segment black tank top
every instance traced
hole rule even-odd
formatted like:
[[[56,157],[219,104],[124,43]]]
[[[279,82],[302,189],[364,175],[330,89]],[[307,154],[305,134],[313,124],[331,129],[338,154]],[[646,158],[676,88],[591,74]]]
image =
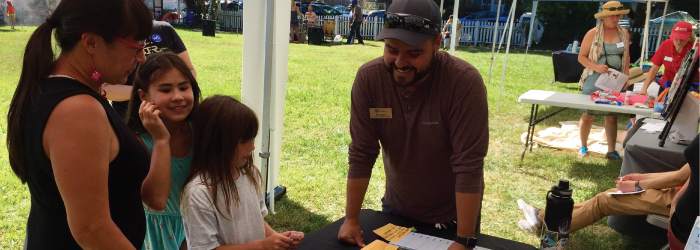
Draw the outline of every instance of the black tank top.
[[[46,80],[40,85],[41,93],[35,99],[25,124],[26,128],[24,132],[27,165],[26,170],[27,182],[31,196],[31,207],[27,224],[26,243],[25,249],[81,249],[72,235],[68,226],[66,211],[64,204],[56,184],[50,159],[46,156],[43,146],[43,133],[49,117],[55,107],[66,98],[77,95],[89,95],[98,100],[106,111],[110,124],[119,141],[119,151],[117,156],[109,165],[108,190],[111,219],[136,249],[141,249],[145,237],[146,221],[141,199],[141,189],[142,183],[149,171],[149,154],[105,99],[87,86],[73,79],[62,77],[54,77]]]
[[[700,144],[700,135],[697,135],[687,148],[684,151],[684,155],[691,171],[689,182],[684,193],[679,198],[677,202],[676,209],[670,220],[670,228],[676,238],[682,242],[688,242],[696,218],[700,215],[699,210],[700,210],[698,197],[700,196],[699,191],[699,186]]]

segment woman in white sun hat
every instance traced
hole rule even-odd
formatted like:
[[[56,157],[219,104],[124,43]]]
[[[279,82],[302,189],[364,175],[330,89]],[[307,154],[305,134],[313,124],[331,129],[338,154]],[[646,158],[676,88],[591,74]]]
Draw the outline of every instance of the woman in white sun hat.
[[[578,60],[585,68],[581,77],[579,84],[584,95],[589,95],[598,90],[595,83],[601,73],[607,72],[609,68],[613,68],[627,75],[629,74],[629,35],[627,31],[620,27],[618,23],[622,15],[629,13],[629,9],[625,9],[619,1],[609,1],[604,4],[601,12],[595,14],[595,19],[602,19],[595,28],[588,31],[583,40],[578,58]],[[600,115],[605,116],[605,128],[608,147],[606,158],[612,160],[621,160],[621,158],[615,149],[617,130],[617,114],[613,113],[588,110],[580,110],[583,114],[579,122],[581,143],[582,146],[579,151],[579,157],[584,157],[588,155],[588,151],[587,144],[590,131],[595,115]],[[627,88],[628,82],[623,89]]]

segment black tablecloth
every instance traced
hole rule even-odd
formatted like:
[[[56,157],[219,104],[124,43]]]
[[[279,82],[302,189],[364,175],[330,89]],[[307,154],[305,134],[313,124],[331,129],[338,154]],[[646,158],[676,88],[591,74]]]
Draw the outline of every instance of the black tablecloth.
[[[364,232],[363,236],[365,244],[369,244],[378,239],[387,242],[373,232],[373,231],[389,223],[404,227],[415,227],[418,233],[429,235],[446,239],[454,240],[456,236],[456,229],[448,230],[441,230],[434,228],[434,224],[422,223],[408,218],[366,209],[362,209],[360,216],[360,227]],[[347,249],[358,250],[360,247],[339,242],[337,239],[339,229],[344,221],[344,218],[341,219],[317,231],[306,236],[298,249],[302,250],[305,249]],[[495,250],[535,250],[536,248],[530,245],[487,235],[482,234],[477,236],[478,241],[477,245],[483,247]]]
[[[559,51],[552,52],[552,58],[554,70],[555,77],[555,81],[566,83],[578,83],[583,72],[584,68],[578,61],[578,54],[568,52],[564,50]]]
[[[660,133],[649,134],[639,128],[643,123],[639,120],[628,136],[629,139],[624,146],[625,150],[624,156],[620,172],[620,177],[632,173],[650,173],[674,171],[680,169],[686,162],[683,152],[688,146],[672,143],[668,138],[663,148],[658,146],[659,141],[658,137]],[[641,215],[637,216],[609,216],[607,223],[610,227],[623,235],[636,239],[658,242],[664,242],[668,239],[666,235],[667,230],[657,227],[646,222],[646,215]]]

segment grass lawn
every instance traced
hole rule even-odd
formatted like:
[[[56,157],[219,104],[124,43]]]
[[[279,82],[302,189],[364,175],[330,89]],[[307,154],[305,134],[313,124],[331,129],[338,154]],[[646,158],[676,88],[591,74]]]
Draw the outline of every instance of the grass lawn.
[[[350,140],[348,128],[349,120],[350,92],[356,71],[363,63],[382,55],[383,43],[369,41],[366,46],[356,45],[313,46],[298,44],[290,45],[284,140],[279,184],[288,187],[288,194],[276,204],[277,213],[266,218],[272,227],[279,231],[292,229],[311,233],[344,216],[348,144]],[[524,50],[514,50],[509,59],[499,112],[496,108],[504,53],[498,56],[488,89],[490,145],[489,153],[485,160],[485,191],[482,216],[482,233],[539,246],[538,239],[518,229],[517,221],[523,219],[515,201],[522,198],[535,206],[544,208],[546,191],[560,179],[570,179],[576,203],[586,200],[613,186],[620,169],[621,163],[608,161],[598,154],[582,160],[576,157],[576,153],[545,148],[536,148],[520,163],[520,154],[523,146],[519,137],[526,131],[530,105],[517,103],[518,96],[531,89],[577,93],[577,84],[551,83],[553,76],[550,51],[530,51],[525,72],[521,71],[524,57]],[[0,249],[21,249],[30,202],[29,190],[11,172],[5,147],[6,125],[6,113],[20,74],[23,50],[34,28],[12,31],[4,25],[0,30],[0,173]],[[240,98],[242,35],[218,34],[214,37],[203,37],[200,32],[177,30],[187,47],[198,74],[198,80],[205,96],[224,94]],[[571,235],[570,249],[658,249],[656,245],[645,242],[638,242],[622,236],[608,227],[605,219]],[[460,49],[454,55],[471,63],[480,71],[485,83],[489,79],[490,47]],[[377,210],[381,208],[380,199],[383,195],[385,178],[381,159],[378,159],[363,207]],[[577,110],[568,110],[538,125],[538,130],[551,126],[558,126],[558,121],[577,120],[580,116]],[[627,118],[620,115],[619,127],[624,128]],[[603,126],[603,117],[596,117],[595,125]],[[541,113],[551,112],[555,108],[543,107]]]

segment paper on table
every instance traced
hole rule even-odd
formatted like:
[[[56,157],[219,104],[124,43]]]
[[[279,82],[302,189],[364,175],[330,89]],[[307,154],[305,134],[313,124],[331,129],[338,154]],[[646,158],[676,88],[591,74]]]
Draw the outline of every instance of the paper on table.
[[[378,229],[374,230],[374,233],[391,242],[397,242],[411,232],[411,229],[394,225],[390,223]]]
[[[635,194],[645,192],[646,190],[639,191],[627,192],[622,192],[618,190],[617,192],[608,192],[608,194],[614,195],[618,195]]]
[[[393,245],[389,245],[389,244],[380,240],[376,240],[370,244],[366,245],[362,250],[398,250],[398,246]]]
[[[685,249],[688,250],[695,250],[700,249],[700,217],[697,217],[695,222],[695,226],[692,230],[688,239],[686,243]]]
[[[390,243],[392,245],[398,246],[402,249],[417,250],[447,250],[454,241],[440,238],[432,236],[416,233],[411,232],[399,241]],[[491,250],[489,249],[477,246],[473,250]]]

